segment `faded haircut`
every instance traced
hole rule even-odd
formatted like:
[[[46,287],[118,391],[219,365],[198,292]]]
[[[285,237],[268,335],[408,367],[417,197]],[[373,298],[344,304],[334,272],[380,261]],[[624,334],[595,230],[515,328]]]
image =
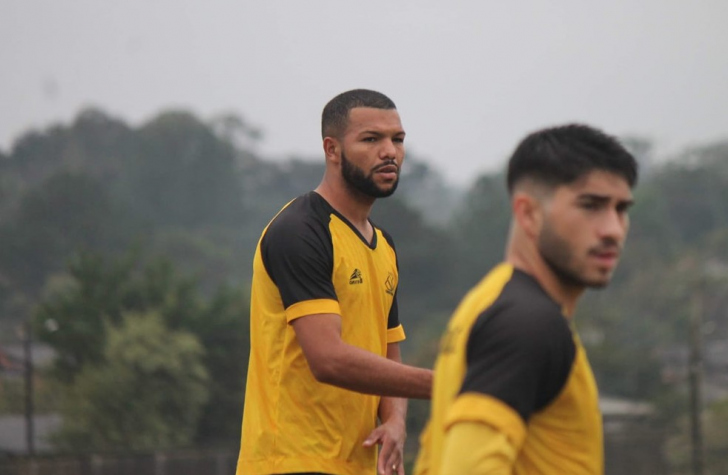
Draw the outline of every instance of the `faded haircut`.
[[[551,188],[572,183],[586,174],[595,170],[607,171],[622,177],[626,180],[631,188],[636,184],[638,176],[638,165],[632,154],[614,137],[606,134],[600,130],[583,124],[569,124],[544,129],[531,133],[520,142],[513,153],[508,163],[507,182],[509,193],[513,192],[515,186],[523,180],[528,179]]]

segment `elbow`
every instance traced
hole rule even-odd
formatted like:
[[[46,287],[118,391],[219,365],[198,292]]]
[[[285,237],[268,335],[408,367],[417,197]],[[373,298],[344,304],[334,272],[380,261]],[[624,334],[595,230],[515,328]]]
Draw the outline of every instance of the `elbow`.
[[[313,362],[309,361],[309,367],[315,379],[319,382],[325,384],[338,385],[340,372],[338,371],[334,362],[329,360],[330,361],[315,361]]]

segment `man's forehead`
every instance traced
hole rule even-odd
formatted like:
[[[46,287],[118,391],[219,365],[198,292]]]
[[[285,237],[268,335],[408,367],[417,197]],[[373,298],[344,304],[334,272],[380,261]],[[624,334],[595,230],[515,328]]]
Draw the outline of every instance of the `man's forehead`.
[[[365,107],[356,107],[349,111],[348,121],[349,128],[355,128],[357,129],[370,127],[385,128],[395,128],[402,129],[401,121],[397,109],[384,109]]]

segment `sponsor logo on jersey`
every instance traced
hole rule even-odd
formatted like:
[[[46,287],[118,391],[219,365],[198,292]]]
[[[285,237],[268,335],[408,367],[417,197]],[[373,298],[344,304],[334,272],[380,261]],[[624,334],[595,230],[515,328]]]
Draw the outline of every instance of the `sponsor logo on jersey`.
[[[353,272],[350,277],[349,282],[350,285],[357,284],[361,284],[363,283],[363,279],[361,271],[357,268]]]

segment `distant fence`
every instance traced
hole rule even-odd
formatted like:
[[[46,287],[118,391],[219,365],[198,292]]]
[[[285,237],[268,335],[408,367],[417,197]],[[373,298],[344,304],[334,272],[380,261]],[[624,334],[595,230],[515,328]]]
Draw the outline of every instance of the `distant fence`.
[[[56,456],[0,458],[0,475],[234,475],[238,454],[235,450],[206,452],[196,451],[174,452],[175,453],[159,452],[151,454],[113,454],[77,456]]]

